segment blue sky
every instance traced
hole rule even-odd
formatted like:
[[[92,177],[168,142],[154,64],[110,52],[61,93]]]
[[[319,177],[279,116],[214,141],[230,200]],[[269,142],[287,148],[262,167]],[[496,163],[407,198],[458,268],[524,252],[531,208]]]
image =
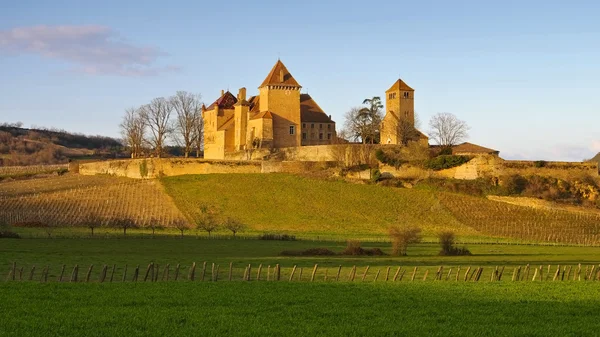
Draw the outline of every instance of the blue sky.
[[[344,113],[367,97],[382,96],[399,76],[416,90],[416,109],[425,132],[431,115],[450,111],[471,126],[469,141],[500,150],[502,157],[512,159],[583,160],[600,151],[600,4],[595,1],[382,1],[192,1],[23,1],[0,1],[0,122],[24,122],[26,126],[45,126],[92,134],[119,136],[118,126],[125,108],[144,104],[155,97],[172,95],[177,89],[200,93],[207,104],[216,99],[221,89],[231,89],[234,93],[243,85],[253,94],[279,56],[304,89],[342,126]]]

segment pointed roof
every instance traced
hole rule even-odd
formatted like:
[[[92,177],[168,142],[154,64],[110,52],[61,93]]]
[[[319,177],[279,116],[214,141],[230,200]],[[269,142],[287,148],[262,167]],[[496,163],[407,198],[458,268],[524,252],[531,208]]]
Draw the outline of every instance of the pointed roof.
[[[264,111],[253,117],[250,119],[263,119],[263,118],[267,119],[271,119],[273,118],[271,112],[267,111]]]
[[[259,88],[270,85],[284,85],[288,86],[301,87],[284,65],[279,59],[265,79],[262,83]]]
[[[406,84],[403,80],[399,79],[386,91],[386,93],[392,91],[415,91],[411,87]]]
[[[227,91],[207,108],[205,109],[208,110],[212,110],[217,106],[221,109],[233,109],[235,104],[237,103],[237,99],[233,94],[228,91]]]
[[[309,94],[301,94],[300,100],[301,108],[301,121],[304,122],[330,123],[333,123],[333,121],[320,107]]]

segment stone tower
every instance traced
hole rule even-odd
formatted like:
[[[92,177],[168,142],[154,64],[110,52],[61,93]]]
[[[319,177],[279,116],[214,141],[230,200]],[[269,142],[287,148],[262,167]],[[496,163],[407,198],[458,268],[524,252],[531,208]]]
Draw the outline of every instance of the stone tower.
[[[414,90],[399,78],[386,92],[386,113],[381,126],[381,144],[397,144],[401,143],[399,134],[400,130],[400,126],[404,121],[414,127],[415,118],[414,105]]]
[[[282,62],[279,59],[259,88],[260,102],[260,112],[270,112],[273,117],[273,147],[292,147],[301,146],[301,118],[300,91],[301,87],[293,77]]]

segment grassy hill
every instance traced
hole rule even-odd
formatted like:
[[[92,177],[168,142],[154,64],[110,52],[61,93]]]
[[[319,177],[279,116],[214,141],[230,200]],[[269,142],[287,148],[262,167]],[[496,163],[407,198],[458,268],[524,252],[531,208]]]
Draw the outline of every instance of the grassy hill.
[[[368,185],[353,184],[340,181],[323,181],[283,174],[263,175],[211,175],[168,177],[161,180],[181,210],[190,214],[202,207],[214,207],[222,217],[235,217],[257,231],[270,231],[325,236],[354,237],[385,236],[390,225],[417,226],[423,230],[425,236],[434,237],[442,230],[452,230],[463,239],[503,240],[530,242],[551,242],[585,244],[596,244],[600,242],[600,216],[562,211],[550,211],[512,205],[483,198],[431,190],[402,189]]]

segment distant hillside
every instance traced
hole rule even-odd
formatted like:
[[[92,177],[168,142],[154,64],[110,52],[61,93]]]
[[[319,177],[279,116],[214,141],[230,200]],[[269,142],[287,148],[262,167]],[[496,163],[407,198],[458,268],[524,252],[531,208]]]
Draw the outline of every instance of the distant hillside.
[[[587,161],[591,162],[595,162],[599,163],[600,166],[600,152],[597,154],[592,158]]]
[[[67,163],[69,159],[94,158],[111,158],[124,155],[122,145],[117,139],[101,136],[92,136],[70,133],[63,130],[31,129],[23,128],[18,125],[2,124],[0,128],[0,166],[35,165]]]

